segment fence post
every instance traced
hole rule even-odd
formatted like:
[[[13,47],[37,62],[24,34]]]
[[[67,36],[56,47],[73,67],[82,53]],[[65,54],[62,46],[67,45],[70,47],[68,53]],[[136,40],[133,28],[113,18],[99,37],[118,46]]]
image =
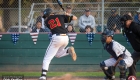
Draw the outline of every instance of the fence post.
[[[19,1],[19,6],[18,10],[19,8],[18,12],[19,10],[18,14],[19,18],[18,19],[19,31],[20,33],[21,31],[21,0],[17,0]]]
[[[102,21],[102,31],[103,33],[104,25],[104,0],[102,0],[102,19],[101,17]]]

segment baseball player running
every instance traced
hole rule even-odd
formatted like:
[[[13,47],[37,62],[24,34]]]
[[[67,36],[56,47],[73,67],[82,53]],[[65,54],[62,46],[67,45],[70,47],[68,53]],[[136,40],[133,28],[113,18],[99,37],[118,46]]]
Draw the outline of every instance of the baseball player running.
[[[47,27],[51,30],[52,34],[52,39],[47,49],[43,60],[42,71],[41,78],[40,76],[39,80],[46,80],[46,76],[48,71],[49,65],[54,56],[58,58],[65,56],[70,54],[72,57],[73,61],[75,61],[77,57],[76,53],[75,52],[74,47],[67,47],[66,49],[64,48],[68,45],[69,39],[67,35],[67,31],[66,31],[64,23],[67,23],[71,21],[71,20],[75,20],[78,18],[75,16],[69,16],[66,12],[66,15],[55,15],[53,14],[53,10],[50,8],[48,8],[44,10],[43,15],[44,13],[43,18],[45,19],[45,23]]]
[[[133,60],[131,56],[131,53],[123,46],[114,40],[113,39],[114,32],[112,31],[107,30],[109,29],[105,29],[101,36],[101,42],[103,43],[104,47],[111,56],[112,57],[108,59],[101,62],[100,65],[101,68],[106,76],[104,79],[105,80],[114,80],[115,78],[115,68],[117,65],[120,70],[120,80],[126,80],[126,76],[127,68],[131,66],[133,64]]]

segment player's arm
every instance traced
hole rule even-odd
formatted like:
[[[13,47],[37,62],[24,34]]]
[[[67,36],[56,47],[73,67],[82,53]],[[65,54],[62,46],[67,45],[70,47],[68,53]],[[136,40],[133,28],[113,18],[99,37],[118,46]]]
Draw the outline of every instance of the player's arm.
[[[77,17],[73,15],[71,17],[69,13],[66,13],[64,14],[72,18],[70,19],[72,20],[77,20]]]
[[[69,23],[73,20],[76,20],[77,18],[77,17],[73,15],[71,16],[68,14],[62,15],[63,19],[64,17],[64,21],[65,23]]]
[[[115,64],[114,65],[115,68],[119,62],[119,61],[123,59],[122,57],[119,57]]]
[[[123,59],[123,54],[124,56],[123,52],[120,47],[122,45],[120,45],[116,43],[117,44],[113,44],[113,51],[117,54],[115,55],[119,58],[118,59],[114,65],[116,67],[119,62],[119,61]]]

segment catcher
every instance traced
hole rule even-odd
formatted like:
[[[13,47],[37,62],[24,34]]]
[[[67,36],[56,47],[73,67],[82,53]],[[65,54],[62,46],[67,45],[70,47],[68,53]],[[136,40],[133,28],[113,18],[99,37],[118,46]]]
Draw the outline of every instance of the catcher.
[[[117,65],[120,71],[120,80],[126,80],[126,76],[127,68],[131,66],[133,64],[133,60],[131,56],[131,53],[123,46],[119,43],[114,40],[113,39],[114,32],[113,31],[109,31],[109,29],[105,29],[101,36],[101,41],[103,44],[105,49],[111,56],[112,57],[108,59],[101,62],[100,65],[101,68],[106,76],[104,79],[105,80],[114,80],[115,78],[115,69]]]

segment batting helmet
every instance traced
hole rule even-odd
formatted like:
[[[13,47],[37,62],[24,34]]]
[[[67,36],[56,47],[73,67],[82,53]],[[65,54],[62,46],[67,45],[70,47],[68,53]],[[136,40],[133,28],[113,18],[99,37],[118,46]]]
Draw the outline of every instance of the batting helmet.
[[[48,8],[44,10],[43,13],[43,17],[44,19],[49,16],[51,15],[49,14],[53,13],[53,10],[51,8]]]

